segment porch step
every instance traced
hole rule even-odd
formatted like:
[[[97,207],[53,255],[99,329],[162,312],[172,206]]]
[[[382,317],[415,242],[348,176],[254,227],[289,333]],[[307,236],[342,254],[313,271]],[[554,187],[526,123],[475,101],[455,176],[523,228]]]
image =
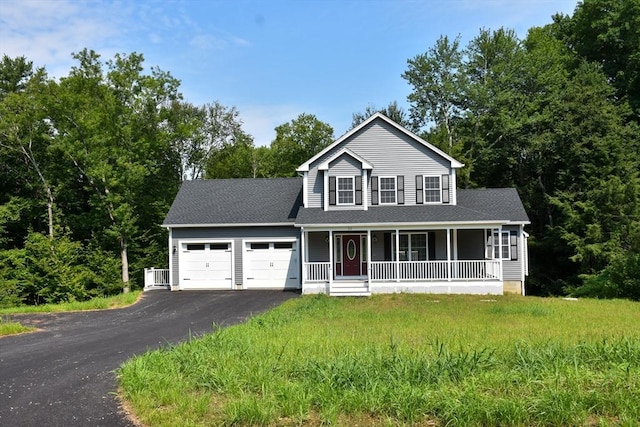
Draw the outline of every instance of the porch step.
[[[333,282],[330,292],[330,296],[371,296],[371,292],[369,290],[368,284],[363,281],[340,281],[338,282]]]

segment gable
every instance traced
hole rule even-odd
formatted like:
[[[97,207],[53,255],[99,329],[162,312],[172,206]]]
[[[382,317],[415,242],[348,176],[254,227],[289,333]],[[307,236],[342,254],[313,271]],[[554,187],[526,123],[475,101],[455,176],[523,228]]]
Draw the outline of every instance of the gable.
[[[393,135],[396,141],[403,141],[408,144],[415,147],[421,147],[422,154],[446,164],[451,168],[459,168],[465,166],[436,147],[404,128],[380,113],[376,113],[358,126],[345,134],[319,153],[300,166],[297,170],[301,172],[309,171],[313,164],[318,165],[318,160],[325,160],[338,150],[347,148],[358,155],[366,157],[362,152],[357,151],[358,147],[352,144],[352,141],[363,138],[363,134],[371,133],[375,125],[386,130],[388,135],[384,135],[384,132],[377,132],[375,136],[378,137],[380,142],[387,140],[389,143],[389,136]],[[376,144],[381,149],[387,149],[392,148],[381,144]],[[373,159],[366,158],[370,161],[375,164]],[[375,135],[368,135],[371,138]]]

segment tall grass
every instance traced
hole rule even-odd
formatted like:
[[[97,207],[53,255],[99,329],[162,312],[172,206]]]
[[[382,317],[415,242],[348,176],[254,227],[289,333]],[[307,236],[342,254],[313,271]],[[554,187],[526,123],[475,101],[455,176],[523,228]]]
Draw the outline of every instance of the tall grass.
[[[40,313],[76,311],[97,310],[116,308],[127,306],[136,302],[142,296],[142,291],[132,291],[132,292],[120,294],[114,296],[104,297],[98,297],[85,301],[74,301],[57,304],[27,305],[0,309],[0,315],[5,314]]]
[[[629,302],[500,297],[491,302],[469,296],[386,295],[365,299],[340,299],[318,296],[295,299],[240,326],[215,330],[205,337],[129,360],[119,372],[123,396],[131,403],[139,417],[149,426],[194,425],[430,425],[636,425],[640,417],[640,305]]]
[[[8,317],[0,316],[0,337],[8,335],[12,335],[21,333],[28,332],[35,330],[35,328],[31,327],[27,327],[22,325],[18,322],[13,321]]]

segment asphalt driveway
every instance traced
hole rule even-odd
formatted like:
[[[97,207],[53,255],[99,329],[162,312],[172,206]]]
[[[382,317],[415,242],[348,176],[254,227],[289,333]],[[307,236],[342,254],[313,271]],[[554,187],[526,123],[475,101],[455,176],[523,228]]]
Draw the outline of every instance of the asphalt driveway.
[[[24,324],[39,327],[41,332],[0,338],[0,426],[133,426],[123,414],[114,395],[116,388],[115,370],[126,360],[134,355],[211,331],[213,324],[226,326],[242,322],[250,316],[271,308],[298,294],[290,292],[266,291],[184,291],[180,292],[152,291],[144,294],[140,302],[124,309],[100,311],[36,315],[17,315],[12,317]]]

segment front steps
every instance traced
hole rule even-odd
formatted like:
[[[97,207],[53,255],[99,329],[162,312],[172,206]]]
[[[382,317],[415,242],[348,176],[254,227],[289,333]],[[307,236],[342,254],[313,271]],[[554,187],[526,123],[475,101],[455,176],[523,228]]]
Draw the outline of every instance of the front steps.
[[[333,281],[330,288],[329,296],[371,296],[371,292],[369,291],[368,282],[361,280],[341,280],[339,281]]]

